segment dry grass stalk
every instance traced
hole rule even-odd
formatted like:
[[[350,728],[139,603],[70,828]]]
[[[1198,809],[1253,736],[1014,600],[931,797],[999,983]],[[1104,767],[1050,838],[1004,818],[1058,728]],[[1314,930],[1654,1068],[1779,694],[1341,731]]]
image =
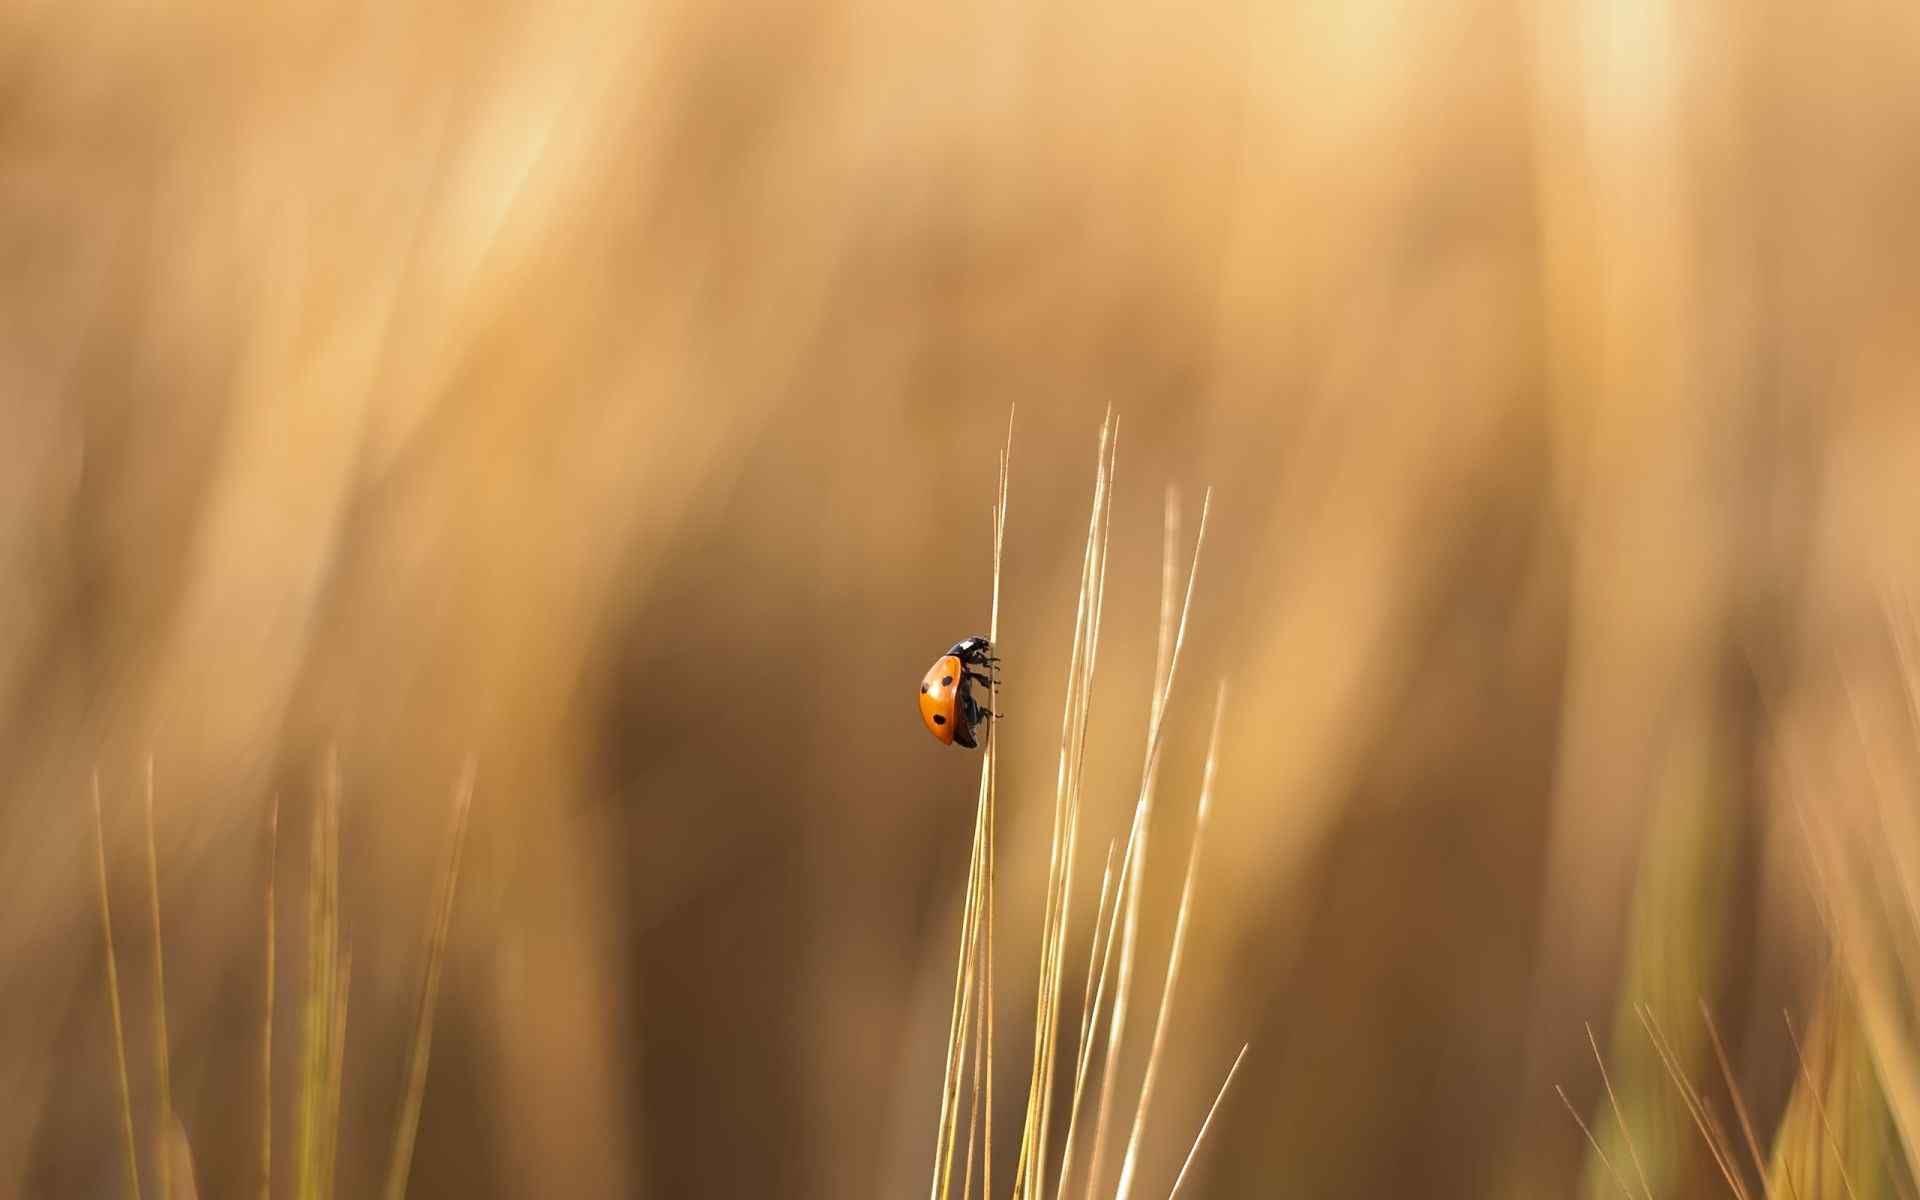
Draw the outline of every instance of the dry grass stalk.
[[[994,869],[993,844],[997,774],[997,718],[989,715],[959,948],[930,1197],[938,1199],[949,1195],[957,1132],[959,1090],[963,1082],[970,1017],[981,1047],[976,1053],[975,1088],[984,1091],[983,1195],[991,1195],[992,1039],[992,928]],[[1000,453],[997,498],[992,510],[993,542],[993,581],[988,639],[997,643],[1008,479],[1013,420],[1010,410],[1006,445]],[[966,1170],[962,1191],[970,1190],[975,1121],[970,1118]],[[998,712],[997,685],[989,690],[989,712]],[[978,1011],[974,1010],[976,982],[980,993]]]
[[[352,956],[342,937],[339,912],[340,796],[337,762],[330,756],[313,818],[308,885],[308,964],[303,1009],[304,1038],[295,1163],[295,1194],[302,1200],[328,1200],[335,1195]],[[468,761],[456,789],[448,859],[438,883],[429,934],[428,956],[409,1054],[406,1087],[386,1194],[392,1200],[404,1197],[425,1085],[435,1010],[475,780],[474,763]],[[276,913],[279,801],[275,796],[269,813],[269,868],[264,900],[266,944],[261,1056],[261,1130],[257,1182],[260,1198],[268,1200],[272,1193],[273,1029],[276,1004],[277,928]],[[98,770],[92,779],[97,883],[106,944],[108,981],[129,1192],[138,1200],[141,1191],[107,875]],[[172,1188],[174,1142],[184,1138],[171,1112],[160,932],[152,759],[148,760],[145,803],[149,909],[155,937],[157,1053],[163,1125],[159,1174],[163,1195]]]
[[[1200,555],[1204,546],[1211,498],[1210,489],[1204,496],[1184,599],[1177,624],[1169,624],[1171,605],[1163,605],[1161,628],[1163,644],[1167,645],[1164,675],[1160,676],[1151,707],[1145,765],[1122,868],[1122,888],[1132,887],[1121,936],[1121,951],[1116,975],[1115,998],[1105,1052],[1107,1066],[1095,1111],[1095,1129],[1086,1194],[1089,1200],[1097,1193],[1104,1161],[1107,1132],[1129,1005],[1138,923],[1140,886],[1144,873],[1153,798],[1157,781],[1166,706],[1174,682],[1190,614]],[[1168,524],[1171,528],[1177,513],[1170,492]],[[1163,571],[1163,597],[1170,598]]]
[[[1041,969],[1036,993],[1035,1044],[1017,1180],[1022,1196],[1036,1200],[1044,1193],[1051,1095],[1058,1045],[1058,1010],[1064,975],[1064,951],[1069,922],[1087,729],[1103,605],[1117,427],[1110,414],[1102,428],[1092,510],[1090,516],[1062,724],[1045,915],[1043,920]]]
[[[1749,1200],[1749,1194],[1734,1162],[1735,1155],[1725,1135],[1704,1099],[1687,1078],[1679,1058],[1658,1023],[1650,1006],[1638,1004],[1636,1011],[1670,1079],[1683,1100],[1716,1165],[1730,1189],[1739,1200]]]
[[[976,810],[975,853],[970,862],[968,886],[963,911],[963,926],[956,975],[956,989],[942,1101],[934,1181],[935,1195],[944,1198],[951,1188],[952,1167],[957,1145],[958,1097],[964,1082],[967,1031],[974,1012],[981,920],[985,907],[981,878],[985,859],[983,823],[988,812],[984,798]]]
[[[97,768],[92,774],[92,795],[96,842],[96,862],[98,887],[106,955],[107,975],[116,1061],[116,1073],[121,1109],[121,1121],[126,1150],[126,1164],[129,1192],[137,1200],[141,1194],[137,1158],[137,1148],[132,1120],[130,1091],[115,946],[112,927],[104,847],[104,837],[99,776]]]
[[[1598,1049],[1597,1042],[1590,1023],[1583,1023],[1591,1051],[1598,1067],[1610,1107],[1641,1186],[1644,1200],[1652,1200],[1652,1189],[1626,1121],[1603,1056]]]
[[[1832,1155],[1845,1191],[1850,1198],[1858,1198],[1846,1168],[1845,1156],[1833,1129],[1822,1094],[1825,1088],[1813,1078],[1799,1037],[1790,1014],[1783,1009],[1782,1016],[1795,1054],[1801,1081],[1804,1085],[1822,1131],[1825,1145]]]
[[[429,932],[428,951],[409,1052],[405,1091],[385,1193],[388,1200],[401,1200],[405,1195],[417,1134],[429,1064],[435,1012],[451,922],[452,907],[469,823],[477,772],[476,764],[470,758],[464,765],[456,788],[445,868],[437,887]]]
[[[982,1199],[992,1196],[993,1035],[994,1023],[993,942],[995,903],[995,831],[997,824],[998,711],[998,672],[990,672],[988,744],[984,766],[985,781],[981,823],[984,843],[982,884],[983,952],[981,956],[984,995],[982,1028],[984,1068],[984,1101],[987,1118],[982,1131]],[[989,628],[989,642],[998,643],[1005,524],[1015,408],[1010,406],[1006,438],[998,460],[998,497],[993,509],[993,578]]]
[[[330,753],[318,803],[313,814],[308,895],[308,977],[304,1000],[305,1056],[300,1105],[300,1137],[296,1194],[303,1200],[328,1199],[337,1117],[337,1079],[334,1047],[336,1030],[344,1033],[344,993],[341,987],[341,948],[338,910],[339,812],[338,760]]]
[[[982,958],[985,943],[982,928],[989,909],[985,890],[988,865],[988,843],[991,838],[991,778],[984,763],[977,811],[965,906],[953,1028],[950,1041],[948,1086],[943,1095],[941,1138],[936,1161],[936,1186],[943,1197],[950,1186],[951,1162],[957,1134],[957,1101],[964,1080],[967,1029],[971,1026],[975,1038],[984,1041],[990,1032],[991,1002],[975,992],[984,992],[987,980]],[[970,1186],[974,1136],[979,1129],[977,1118],[972,1118],[968,1130],[968,1177],[963,1186],[963,1194]],[[991,1095],[990,1048],[975,1044],[976,1072],[983,1056],[988,1060],[986,1087]],[[977,1072],[974,1081],[974,1097],[978,1101],[982,1080]]]
[[[985,1040],[985,1020],[991,1005],[983,1002],[974,1006],[972,1075],[965,1161],[962,1186],[959,1194],[963,1197],[971,1195],[975,1160],[976,1143],[980,1128],[982,1082],[981,1066]],[[970,959],[969,974],[977,974],[980,970],[978,958],[977,954]]]
[[[261,1144],[258,1180],[260,1200],[270,1200],[272,1176],[273,1093],[272,1082],[273,1033],[276,957],[275,885],[277,876],[279,797],[277,792],[272,799],[269,822],[269,869],[265,897],[265,1011],[262,1030]]]
[[[978,864],[979,898],[975,934],[982,946],[975,960],[981,975],[983,996],[979,1034],[982,1048],[976,1058],[976,1088],[983,1091],[986,1119],[981,1130],[982,1200],[992,1196],[992,1143],[994,1008],[993,949],[996,868],[995,845],[999,727],[998,674],[990,670],[987,742],[983,764],[974,860]],[[998,645],[999,621],[1011,453],[1016,407],[1010,404],[1005,439],[998,457],[997,494],[991,513],[993,541],[989,642]],[[971,1157],[973,1132],[969,1130],[969,1153]]]
[[[1093,1032],[1098,1029],[1107,993],[1115,941],[1121,912],[1119,891],[1125,888],[1124,880],[1118,885],[1110,910],[1103,904],[1096,916],[1093,950],[1098,953],[1099,969],[1095,973],[1090,952],[1089,970],[1098,984],[1092,991],[1091,1003],[1083,1006],[1083,1020],[1067,1129],[1063,1144],[1063,1153],[1057,1197],[1065,1197],[1073,1165],[1077,1131],[1086,1080],[1093,1057]],[[1103,893],[1108,888],[1103,880]]]
[[[970,1189],[975,1135],[979,1128],[978,1109],[984,1078],[988,1118],[983,1159],[983,1196],[991,1193],[991,1033],[992,1029],[991,950],[993,840],[996,821],[997,759],[997,691],[990,689],[988,726],[980,782],[968,888],[968,921],[963,935],[965,984],[959,1015],[958,1064],[964,1066],[966,1027],[971,1016],[978,1043],[975,1048],[973,1088],[975,1115],[970,1118],[967,1145],[968,1164],[962,1192]],[[991,511],[994,569],[988,641],[997,643],[1001,566],[1003,556],[1007,475],[1013,417],[1010,412],[1007,446],[1000,453],[997,500]],[[947,1165],[941,1181],[943,1192],[950,1183],[953,1129],[947,1132]],[[952,1102],[957,1103],[959,1080],[955,1078]]]
[[[341,1105],[344,1079],[343,1070],[352,963],[351,945],[343,945],[338,954],[331,1019],[328,1035],[325,1099],[324,1141],[320,1164],[319,1196],[330,1198],[336,1195],[335,1183],[338,1154]]]
[[[963,924],[955,974],[955,988],[950,1017],[950,1033],[937,1129],[934,1165],[930,1196],[943,1200],[948,1191],[955,1119],[952,1109],[955,1092],[955,1075],[963,1055],[964,1024],[962,1007],[972,980],[968,968],[976,912],[979,902],[975,888],[977,871],[970,861],[968,886],[963,907]]]
[[[1250,1048],[1250,1044],[1245,1044],[1235,1059],[1206,1115],[1169,1194],[1169,1200],[1176,1200],[1186,1180],[1220,1106],[1232,1084]]]
[[[157,870],[157,852],[154,823],[154,761],[150,753],[145,766],[145,823],[149,892],[149,906],[154,944],[153,951],[155,977],[156,1065],[159,1090],[157,1129],[168,1132],[173,1126],[164,962]],[[162,1152],[159,1167],[160,1200],[172,1200],[172,1154]]]
[[[1087,975],[1083,988],[1082,1017],[1078,1037],[1073,1088],[1056,1193],[1056,1197],[1064,1197],[1073,1165],[1075,1135],[1087,1074],[1091,1060],[1091,1034],[1097,1023],[1106,980],[1106,960],[1102,953],[1103,947],[1111,954],[1112,934],[1109,918],[1109,899],[1116,899],[1112,894],[1114,858],[1117,847],[1110,839],[1104,867],[1100,892],[1089,950]],[[1096,978],[1101,986],[1099,992],[1095,990]]]
[[[1768,1171],[1744,1098],[1737,1082],[1716,1025],[1704,998],[1699,998],[1699,1007],[1714,1053],[1738,1119],[1744,1140],[1757,1173],[1765,1200],[1772,1200],[1773,1192],[1768,1180]]]
[[[1091,1007],[1083,1006],[1083,1025],[1057,1195],[1064,1198],[1072,1167],[1086,1076],[1093,1056],[1092,1031],[1098,1028],[1108,989],[1109,968],[1123,910],[1128,920],[1122,954],[1122,976],[1130,978],[1133,947],[1132,936],[1137,929],[1140,891],[1129,884],[1140,876],[1137,864],[1144,859],[1144,835],[1140,811],[1137,805],[1112,911],[1104,924],[1096,917],[1094,947],[1104,946]],[[1163,525],[1162,570],[1155,672],[1150,707],[1150,730],[1164,703],[1173,647],[1176,556],[1180,519],[1178,489],[1167,487]],[[1098,1108],[1103,1114],[1110,1109],[1116,1066],[1109,1055],[1104,1071]],[[1148,810],[1158,772],[1150,754],[1144,770]],[[1116,1003],[1115,1020],[1108,1037],[1109,1046],[1118,1046],[1118,1031],[1124,1027],[1123,1005]],[[1096,1136],[1093,1159],[1098,1164],[1104,1147],[1105,1129],[1104,1122]],[[1092,1196],[1097,1168],[1089,1175],[1088,1196]]]
[[[1109,556],[1117,425],[1110,412],[1101,429],[1064,702],[1034,1008],[1035,1041],[1013,1191],[1022,1200],[1038,1200],[1046,1194],[1054,1080],[1059,1068],[1061,1011],[1090,717]],[[1072,1174],[1076,1137],[1103,1009],[1111,986],[1117,1019],[1108,1027],[1091,1188],[1097,1186],[1098,1153],[1111,1100],[1138,916],[1146,841],[1163,737],[1165,711],[1189,620],[1210,502],[1204,503],[1178,621],[1174,616],[1178,502],[1170,488],[1165,541],[1160,632],[1146,759],[1126,846],[1116,869],[1114,845],[1109,845],[1083,989],[1079,1039],[1072,1062],[1072,1100],[1055,1192],[1064,1197]],[[982,1130],[982,1197],[991,1197],[993,808],[995,795],[997,725],[990,725],[963,915],[930,1197],[941,1200],[950,1194],[969,1036],[973,1039],[973,1089],[961,1186],[963,1196],[972,1194],[976,1130]],[[1190,859],[1148,1071],[1129,1137],[1122,1192],[1131,1187],[1161,1051],[1191,909],[1194,863]],[[1008,454],[1003,452],[994,530],[995,562],[993,640],[997,641]],[[1222,708],[1216,711],[1192,853],[1197,856],[1215,773]],[[1180,1175],[1182,1183],[1239,1064],[1237,1059],[1204,1121]]]
[[[945,1198],[950,1188],[957,1133],[957,1105],[966,1059],[966,1033],[972,1013],[974,988],[980,943],[979,930],[985,907],[982,882],[986,848],[988,807],[986,795],[987,781],[983,773],[982,796],[977,806],[974,839],[963,912],[963,922],[955,980],[955,991],[938,1129],[932,1195]]]
[[[1160,1003],[1156,1015],[1149,1055],[1115,1196],[1117,1200],[1127,1200],[1135,1180],[1139,1150],[1158,1075],[1158,1068],[1165,1046],[1166,1031],[1179,976],[1190,919],[1195,878],[1216,777],[1220,731],[1225,711],[1226,687],[1223,681],[1217,688],[1216,706],[1206,758],[1192,839]]]
[[[1897,960],[1889,964],[1888,943],[1916,930],[1886,930],[1884,917],[1861,881],[1877,877],[1870,866],[1849,850],[1846,837],[1830,820],[1814,821],[1797,796],[1793,809],[1798,820],[1815,908],[1825,927],[1854,1006],[1879,1091],[1894,1122],[1909,1174],[1920,1179],[1920,1052],[1915,1048],[1911,1022],[1896,997],[1912,993],[1919,980]],[[1803,1057],[1802,1079],[1827,1138],[1833,1140],[1819,1090],[1807,1075]],[[1914,846],[1884,839],[1867,854],[1912,855]]]
[[[1596,1157],[1629,1200],[1639,1200],[1604,1150],[1586,1122],[1572,1103],[1561,1085],[1555,1084],[1554,1089],[1570,1116],[1579,1128]]]

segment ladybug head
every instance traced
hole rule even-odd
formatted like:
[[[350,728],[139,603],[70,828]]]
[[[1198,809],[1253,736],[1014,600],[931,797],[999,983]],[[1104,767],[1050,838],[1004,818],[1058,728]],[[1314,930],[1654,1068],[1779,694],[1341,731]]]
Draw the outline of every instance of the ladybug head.
[[[960,659],[964,664],[979,665],[988,662],[992,656],[992,646],[988,639],[978,636],[971,636],[957,643],[948,651],[948,655]]]

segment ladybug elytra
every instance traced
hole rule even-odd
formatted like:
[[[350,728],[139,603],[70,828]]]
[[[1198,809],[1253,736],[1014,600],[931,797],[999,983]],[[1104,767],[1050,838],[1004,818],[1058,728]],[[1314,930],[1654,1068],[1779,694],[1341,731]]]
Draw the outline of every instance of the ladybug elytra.
[[[922,717],[930,733],[943,744],[977,748],[974,731],[987,711],[972,693],[972,684],[992,685],[991,671],[998,662],[987,639],[975,635],[957,643],[936,661],[926,675],[920,688],[919,704]]]

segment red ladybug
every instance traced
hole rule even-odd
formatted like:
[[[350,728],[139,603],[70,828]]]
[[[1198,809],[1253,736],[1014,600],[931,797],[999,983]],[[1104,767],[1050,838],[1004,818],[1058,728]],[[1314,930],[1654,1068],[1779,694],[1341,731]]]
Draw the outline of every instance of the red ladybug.
[[[990,673],[999,660],[992,655],[992,646],[985,638],[974,636],[957,643],[935,662],[926,675],[920,688],[919,706],[923,719],[932,735],[944,744],[976,748],[975,729],[987,711],[972,694],[971,684],[992,685]],[[986,667],[986,672],[976,671],[974,667]]]

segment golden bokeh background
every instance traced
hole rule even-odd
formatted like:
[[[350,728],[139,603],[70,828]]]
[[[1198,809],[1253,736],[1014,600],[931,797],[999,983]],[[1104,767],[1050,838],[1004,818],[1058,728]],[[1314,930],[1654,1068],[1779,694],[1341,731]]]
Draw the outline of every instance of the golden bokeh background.
[[[1147,963],[1164,954],[1216,678],[1231,683],[1219,788],[1141,1189],[1161,1193],[1240,1043],[1254,1046],[1204,1150],[1191,1195],[1569,1195],[1592,1168],[1553,1084],[1589,1111],[1599,1087],[1582,1022],[1607,1039],[1628,994],[1719,1012],[1758,1118],[1778,1117],[1795,1069],[1777,1012],[1810,1005],[1820,977],[1818,920],[1797,862],[1781,756],[1847,763],[1855,724],[1895,743],[1887,614],[1920,561],[1920,8],[1892,3],[1273,3],[501,3],[15,4],[0,11],[0,1193],[115,1195],[123,1173],[87,790],[100,769],[136,1114],[155,1137],[141,787],[153,754],[174,1104],[200,1196],[248,1195],[256,1158],[267,811],[281,797],[282,995],[300,986],[306,819],[330,754],[343,782],[343,917],[354,954],[339,1194],[371,1194],[384,1169],[451,790],[467,754],[480,771],[413,1177],[414,1196],[903,1196],[927,1184],[978,760],[921,732],[911,691],[934,654],[987,624],[995,454],[1016,405],[1003,600],[1001,1088],[1023,1081],[1063,684],[1100,421],[1118,415],[1118,481],[1071,963],[1081,960],[1105,842],[1124,833],[1144,749],[1168,486],[1190,540],[1203,488],[1214,489],[1148,877]],[[1009,1179],[1019,1103],[1000,1105],[996,1176]],[[292,1016],[279,1025],[277,1079],[298,1069]]]

